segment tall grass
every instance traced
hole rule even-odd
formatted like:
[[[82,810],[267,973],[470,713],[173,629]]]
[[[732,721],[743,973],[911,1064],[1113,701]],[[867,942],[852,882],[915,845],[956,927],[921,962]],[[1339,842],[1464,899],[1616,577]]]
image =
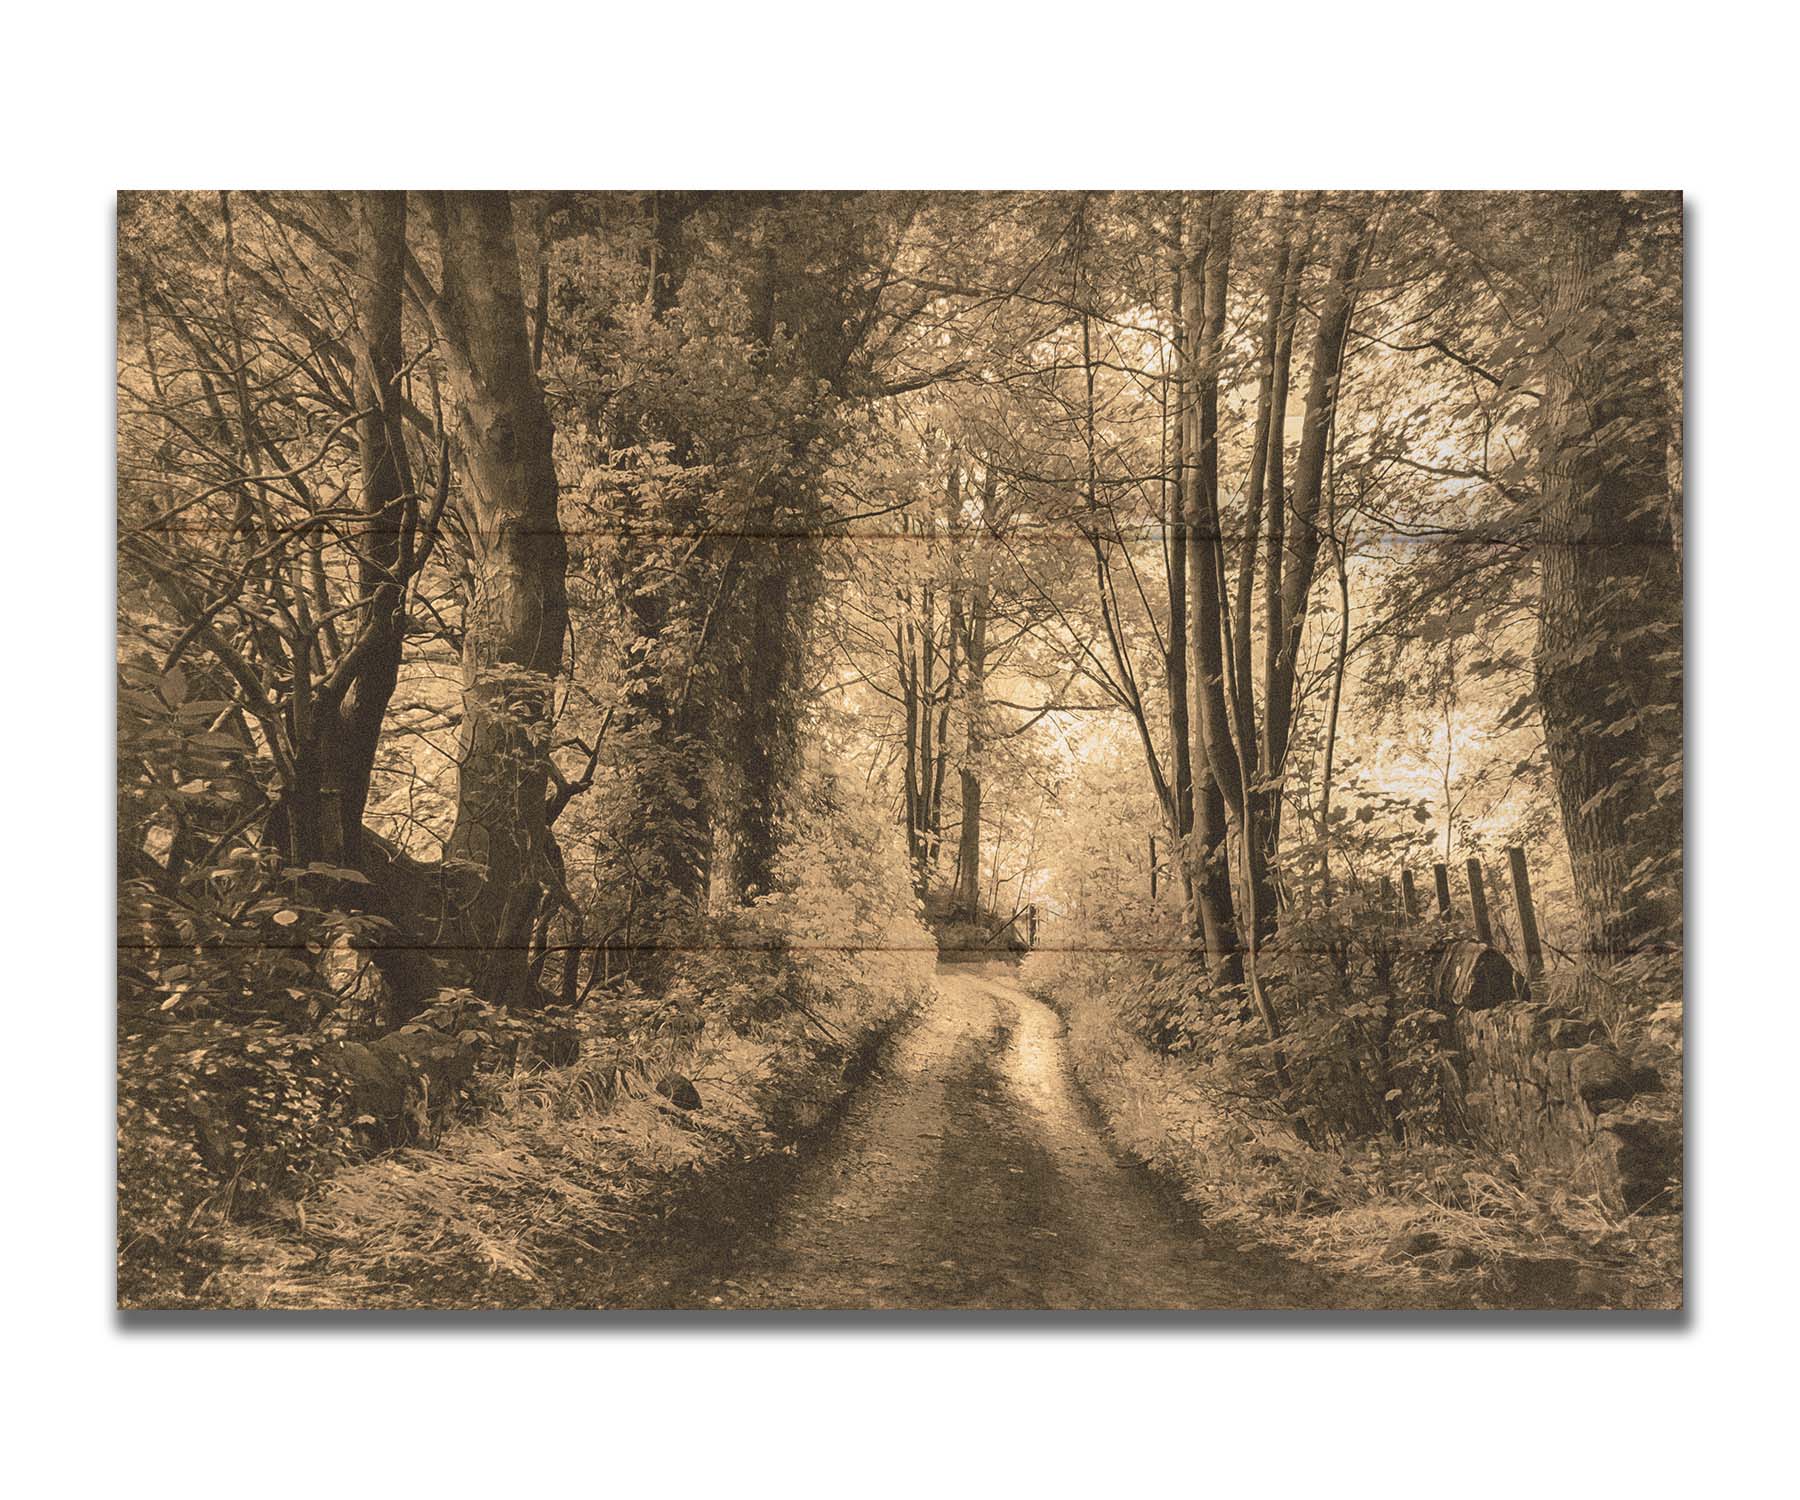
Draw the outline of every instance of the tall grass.
[[[1680,1220],[1673,1216],[1621,1215],[1548,1173],[1528,1171],[1513,1159],[1459,1146],[1370,1140],[1322,1149],[1306,1144],[1264,1106],[1243,1097],[1228,1066],[1184,1053],[1168,1054],[1146,1044],[1133,1028],[1145,1011],[1144,994],[1161,982],[1145,961],[1130,955],[1061,952],[1033,954],[1020,977],[1064,1014],[1073,1066],[1120,1148],[1164,1175],[1211,1221],[1324,1267],[1416,1287],[1422,1298],[1502,1306],[1519,1300],[1520,1268],[1554,1262],[1569,1269],[1571,1299],[1595,1305],[1654,1307],[1678,1305],[1680,1297]]]

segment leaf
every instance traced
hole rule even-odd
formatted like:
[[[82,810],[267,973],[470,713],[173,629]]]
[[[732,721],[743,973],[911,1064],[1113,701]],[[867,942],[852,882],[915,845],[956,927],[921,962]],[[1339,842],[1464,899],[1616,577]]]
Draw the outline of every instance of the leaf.
[[[370,883],[368,877],[358,870],[346,867],[340,867],[318,862],[314,862],[306,867],[308,873],[320,874],[331,878],[365,885]]]

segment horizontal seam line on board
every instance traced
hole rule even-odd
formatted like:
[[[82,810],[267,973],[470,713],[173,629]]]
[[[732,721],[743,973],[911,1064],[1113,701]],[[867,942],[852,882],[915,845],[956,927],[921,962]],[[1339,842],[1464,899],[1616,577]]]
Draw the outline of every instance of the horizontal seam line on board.
[[[559,536],[570,538],[608,537],[641,542],[676,541],[770,541],[897,542],[927,544],[989,539],[990,532],[963,529],[926,534],[886,531],[867,532],[827,529],[812,531],[641,531],[604,527],[563,527],[552,528],[516,528],[511,534],[522,537]],[[1429,536],[1386,531],[1369,540],[1382,544],[1451,545],[1515,548],[1535,545],[1620,547],[1638,550],[1677,551],[1673,540],[1599,536],[1547,542],[1542,538],[1484,537],[1450,533]],[[1097,539],[1106,542],[1160,542],[1162,529],[1146,527],[1109,532],[1099,537],[1078,530],[1044,529],[1010,535],[1006,540],[1020,544],[1038,541],[1062,541],[1090,545]],[[229,524],[171,523],[148,523],[115,534],[121,536],[167,533],[226,533],[234,530]],[[1219,532],[1221,540],[1240,544],[1249,538],[1249,533]],[[1190,540],[1211,540],[1211,534],[1189,533]]]
[[[985,949],[978,946],[943,950],[936,945],[842,944],[810,944],[776,943],[765,946],[742,944],[692,944],[637,942],[622,945],[599,942],[583,944],[558,944],[539,949],[522,945],[444,944],[374,944],[353,950],[359,955],[374,956],[384,953],[472,952],[476,953],[593,951],[603,947],[612,952],[711,952],[756,955],[789,952],[835,952],[848,953],[1012,951],[1003,948]],[[287,952],[310,951],[304,943],[274,944],[264,942],[188,944],[120,943],[119,952]],[[1029,951],[1058,953],[1181,954],[1201,959],[1208,956],[1203,948],[1187,945],[1056,945],[1040,942]],[[1672,954],[1684,951],[1684,944],[1645,944],[1624,950],[1627,955]],[[1284,948],[1285,955],[1328,956],[1330,948]],[[1590,955],[1602,951],[1595,949],[1565,950],[1572,956]],[[1242,955],[1250,950],[1236,946],[1225,951]]]

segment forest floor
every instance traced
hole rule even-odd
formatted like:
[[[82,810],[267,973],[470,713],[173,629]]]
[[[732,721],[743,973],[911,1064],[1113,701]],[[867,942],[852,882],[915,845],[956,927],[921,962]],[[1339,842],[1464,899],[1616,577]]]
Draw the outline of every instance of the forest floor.
[[[1436,1305],[1419,1290],[1307,1267],[1205,1222],[1146,1170],[1110,1148],[1093,1107],[1073,1078],[1061,1018],[1014,983],[1009,965],[940,966],[935,998],[894,1038],[840,1120],[800,1154],[738,1183],[730,1194],[677,1216],[659,1244],[646,1246],[585,1301],[603,1306],[868,1309],[902,1308],[1333,1309]]]

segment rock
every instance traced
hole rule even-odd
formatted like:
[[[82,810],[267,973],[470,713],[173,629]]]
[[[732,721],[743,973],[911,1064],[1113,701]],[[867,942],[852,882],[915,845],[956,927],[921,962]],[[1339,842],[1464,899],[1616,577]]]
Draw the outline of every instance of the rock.
[[[1567,1060],[1571,1087],[1591,1111],[1599,1113],[1607,1106],[1622,1103],[1636,1093],[1630,1068],[1620,1055],[1609,1048],[1598,1045],[1588,1045],[1569,1052]]]
[[[1383,1252],[1384,1259],[1391,1261],[1401,1261],[1418,1259],[1442,1248],[1442,1238],[1434,1232],[1408,1228],[1396,1232],[1389,1240]]]
[[[670,1072],[658,1079],[655,1085],[656,1092],[683,1110],[696,1110],[702,1107],[701,1097],[692,1081],[680,1073]]]

